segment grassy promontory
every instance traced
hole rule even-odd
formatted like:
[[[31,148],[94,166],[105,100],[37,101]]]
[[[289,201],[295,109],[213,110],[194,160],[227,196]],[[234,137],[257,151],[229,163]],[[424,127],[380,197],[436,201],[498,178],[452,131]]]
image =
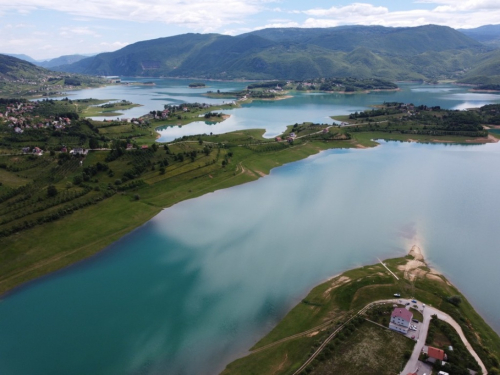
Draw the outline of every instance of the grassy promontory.
[[[402,298],[414,297],[452,316],[461,326],[471,344],[487,367],[490,374],[496,374],[500,352],[500,338],[488,325],[459,291],[442,275],[428,267],[416,246],[407,257],[385,260],[385,264],[399,279],[394,278],[380,263],[347,271],[317,286],[297,305],[292,309],[276,327],[250,349],[250,354],[231,363],[223,371],[222,375],[271,374],[293,374],[335,329],[370,302],[393,298],[393,293],[400,293]],[[340,373],[344,375],[371,374],[390,374],[399,373],[413,347],[414,341],[357,317],[354,322],[345,327],[325,348],[304,372],[312,374],[331,374]],[[380,307],[363,315],[371,320],[379,320],[385,326],[389,323],[386,313]]]

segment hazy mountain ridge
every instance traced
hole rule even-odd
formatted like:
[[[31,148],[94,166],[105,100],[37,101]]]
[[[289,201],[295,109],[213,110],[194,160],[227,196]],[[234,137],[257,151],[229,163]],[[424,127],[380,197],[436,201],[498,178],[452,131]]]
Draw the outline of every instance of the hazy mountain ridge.
[[[480,27],[472,29],[459,29],[457,30],[468,36],[482,43],[496,48],[500,47],[500,25],[485,25]]]
[[[353,76],[361,78],[373,77],[394,80],[431,79],[460,77],[474,66],[476,56],[487,54],[490,50],[479,42],[449,27],[429,25],[412,28],[390,28],[379,26],[351,26],[317,29],[281,28],[260,30],[236,36],[213,34],[186,34],[135,43],[112,53],[106,53],[58,68],[70,72],[87,74],[158,77],[163,76],[227,79],[306,79],[324,76]]]
[[[53,68],[64,65],[68,65],[79,61],[88,58],[88,56],[81,55],[77,54],[73,55],[66,55],[62,56],[52,59],[46,61],[34,63],[37,65],[48,69]]]

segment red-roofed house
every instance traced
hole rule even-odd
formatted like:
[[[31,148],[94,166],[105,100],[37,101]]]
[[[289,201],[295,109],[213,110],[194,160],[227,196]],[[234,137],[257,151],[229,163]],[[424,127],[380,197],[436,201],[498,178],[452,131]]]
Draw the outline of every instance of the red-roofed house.
[[[428,349],[428,354],[429,358],[434,358],[432,359],[443,361],[445,358],[445,354],[443,350],[439,349],[429,346]]]
[[[395,308],[391,315],[391,320],[389,326],[390,329],[406,334],[408,332],[411,321],[414,315],[408,310],[405,308],[399,307]]]

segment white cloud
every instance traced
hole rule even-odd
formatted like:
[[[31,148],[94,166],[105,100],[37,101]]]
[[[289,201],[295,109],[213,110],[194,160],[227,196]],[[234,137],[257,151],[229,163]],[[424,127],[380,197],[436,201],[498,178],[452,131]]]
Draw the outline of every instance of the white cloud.
[[[381,15],[386,14],[390,11],[385,7],[376,7],[370,4],[364,3],[354,3],[347,6],[339,7],[332,7],[328,9],[324,9],[318,8],[304,11],[304,13],[311,16],[326,17],[335,17],[339,16],[343,17],[356,16],[354,17],[364,16]]]
[[[76,35],[87,35],[95,37],[101,37],[101,35],[96,32],[92,29],[88,27],[61,27],[60,30],[60,35],[63,36],[68,37],[72,37]]]
[[[378,7],[365,3],[356,3],[342,7],[334,7],[327,9],[316,8],[302,12],[310,17],[302,23],[301,27],[332,27],[342,25],[376,25],[398,27],[409,27],[430,24],[446,25],[455,28],[471,28],[489,24],[496,24],[500,18],[500,0],[469,0],[465,1],[455,0],[424,0],[419,3],[430,3],[438,5],[433,9],[416,9],[404,11],[392,11],[384,7]]]
[[[65,0],[16,0],[15,3],[9,0],[0,0],[0,11],[9,10],[16,10],[20,12],[29,12],[36,9],[49,9],[71,14],[77,17],[90,17],[94,19],[98,18],[145,22],[153,21],[180,25],[201,31],[218,29],[228,24],[239,23],[246,17],[260,12],[269,1],[265,0],[200,0],[194,1],[172,0],[150,0],[146,1],[136,0],[88,0],[76,3]]]

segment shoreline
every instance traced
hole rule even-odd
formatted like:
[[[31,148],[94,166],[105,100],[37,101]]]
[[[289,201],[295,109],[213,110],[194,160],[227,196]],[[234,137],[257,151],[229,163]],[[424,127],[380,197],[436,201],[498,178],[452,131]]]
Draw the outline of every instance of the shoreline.
[[[328,147],[330,148],[317,149],[312,153],[298,159],[293,159],[274,166],[268,171],[252,174],[252,180],[248,181],[234,181],[229,184],[214,188],[204,192],[191,194],[163,207],[158,207],[158,211],[151,216],[145,221],[135,222],[131,222],[128,227],[110,235],[112,238],[110,242],[105,239],[99,239],[95,242],[103,243],[83,257],[56,269],[49,270],[49,272],[28,280],[18,283],[14,283],[15,285],[0,292],[0,300],[12,290],[19,288],[26,284],[31,284],[32,282],[63,270],[74,265],[85,261],[104,251],[115,243],[144,225],[145,225],[159,213],[184,201],[202,197],[208,194],[214,194],[225,190],[231,188],[259,180],[271,174],[274,169],[293,163],[300,162],[337,148]],[[369,146],[365,146],[358,143],[347,143],[341,149],[349,149],[362,151],[376,149],[383,144],[377,142],[382,139],[373,139],[374,144]],[[15,279],[24,274],[22,271],[20,274],[14,274],[7,278],[0,281],[0,286],[10,280]],[[62,256],[62,258],[75,252],[81,248],[94,247],[91,244],[87,245],[78,245],[77,250],[72,250],[67,254]],[[227,177],[230,179],[245,172],[245,168],[236,175]],[[228,182],[223,178],[217,185]],[[84,210],[81,210],[80,215],[84,214]],[[386,142],[392,142],[389,140],[382,140]],[[453,143],[458,145],[461,143],[451,142]],[[394,142],[400,142],[396,140],[392,140]],[[37,269],[36,265],[33,269]]]

